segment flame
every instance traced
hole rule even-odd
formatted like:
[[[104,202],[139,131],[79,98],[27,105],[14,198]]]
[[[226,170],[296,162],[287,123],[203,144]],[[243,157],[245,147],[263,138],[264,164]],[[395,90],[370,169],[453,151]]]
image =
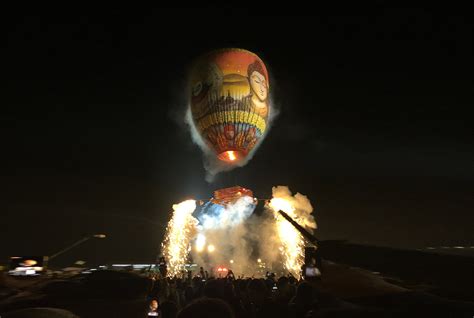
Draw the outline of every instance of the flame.
[[[232,163],[232,164],[237,162],[241,159],[239,158],[245,157],[245,154],[240,151],[234,150],[227,150],[229,151],[225,151],[218,154],[218,159],[224,161],[228,163]]]
[[[198,222],[192,215],[192,214],[196,208],[196,200],[188,200],[172,206],[174,211],[171,219],[168,224],[166,231],[164,242],[162,244],[162,252],[167,262],[168,268],[168,276],[172,277],[176,275],[180,272],[187,260],[190,249],[190,241],[195,235]]]
[[[234,153],[234,151],[227,151],[227,155],[230,161],[235,161],[237,158]]]
[[[289,200],[281,198],[272,198],[269,205],[273,211],[276,222],[277,232],[281,242],[280,251],[283,257],[283,262],[284,266],[290,273],[296,277],[300,276],[301,272],[301,268],[304,262],[304,238],[291,224],[278,213],[279,209],[283,211],[293,218],[297,217],[295,208]]]

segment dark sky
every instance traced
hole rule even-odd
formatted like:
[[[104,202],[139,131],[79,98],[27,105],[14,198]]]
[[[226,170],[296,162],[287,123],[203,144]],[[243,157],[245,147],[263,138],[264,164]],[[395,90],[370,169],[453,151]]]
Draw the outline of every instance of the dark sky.
[[[269,197],[273,185],[284,185],[309,196],[314,205],[321,239],[347,239],[353,242],[407,248],[446,245],[474,245],[472,115],[470,111],[474,104],[472,73],[472,26],[462,10],[404,9],[375,7],[363,13],[322,11],[316,17],[258,16],[253,9],[206,9],[54,8],[43,7],[39,10],[18,8],[3,14],[8,23],[3,62],[2,125],[4,129],[1,161],[2,227],[0,234],[0,257],[17,254],[50,254],[88,233],[105,232],[110,238],[99,242],[89,242],[56,261],[66,264],[80,258],[92,262],[154,260],[172,204],[191,197],[209,197],[213,189],[239,184],[253,189],[257,197]],[[253,159],[247,166],[219,176],[214,184],[205,183],[200,149],[192,143],[182,118],[186,101],[186,71],[195,57],[214,48],[241,47],[259,54],[271,70],[273,99],[281,114]]]

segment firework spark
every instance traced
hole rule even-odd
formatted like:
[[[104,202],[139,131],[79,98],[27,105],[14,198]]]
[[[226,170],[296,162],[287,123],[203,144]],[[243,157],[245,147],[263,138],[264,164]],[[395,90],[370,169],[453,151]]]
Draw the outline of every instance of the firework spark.
[[[303,237],[299,231],[290,223],[281,216],[278,212],[280,210],[288,214],[293,219],[301,225],[307,228],[316,229],[316,224],[311,214],[313,209],[307,197],[298,193],[293,197],[290,191],[287,187],[278,186],[273,188],[273,197],[269,203],[269,207],[272,209],[276,222],[277,233],[281,243],[280,251],[283,258],[283,266],[293,275],[298,277],[301,273],[301,268],[304,263],[304,252],[305,242]]]
[[[166,231],[165,238],[162,244],[162,249],[163,255],[167,261],[168,267],[168,276],[172,277],[179,274],[187,260],[190,249],[190,242],[196,234],[198,221],[192,215],[196,208],[196,200],[188,200],[172,206],[174,211],[171,219],[168,224]]]
[[[299,276],[301,271],[301,267],[304,261],[304,239],[300,233],[286,220],[277,212],[280,210],[286,212],[290,217],[295,218],[295,209],[288,200],[279,198],[274,198],[270,201],[269,205],[273,210],[276,222],[277,232],[282,244],[280,250],[283,257],[283,263],[285,268],[294,276]]]

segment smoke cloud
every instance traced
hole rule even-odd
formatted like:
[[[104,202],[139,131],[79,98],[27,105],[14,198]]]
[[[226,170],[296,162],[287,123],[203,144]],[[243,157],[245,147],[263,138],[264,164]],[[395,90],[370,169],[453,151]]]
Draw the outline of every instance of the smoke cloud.
[[[249,239],[250,234],[247,222],[255,209],[254,199],[247,196],[239,198],[235,203],[230,204],[225,207],[211,203],[207,204],[197,216],[200,224],[198,227],[198,236],[205,237],[205,246],[214,246],[215,250],[211,252],[207,249],[200,250],[198,244],[191,248],[193,261],[206,268],[211,268],[220,265],[232,264],[236,274],[248,272],[248,261],[253,251],[253,248]],[[196,243],[199,243],[197,239]]]
[[[272,195],[273,199],[283,200],[288,203],[290,210],[286,209],[284,212],[288,213],[294,220],[302,226],[309,230],[313,230],[317,228],[316,222],[314,218],[311,214],[313,210],[310,200],[304,194],[297,193],[293,196],[291,190],[286,186],[277,186],[272,188]]]
[[[180,257],[181,265],[188,261],[186,256],[190,256],[192,261],[207,270],[215,269],[219,266],[230,268],[236,275],[247,276],[260,275],[269,270],[281,274],[290,273],[295,276],[299,276],[304,259],[304,250],[305,242],[303,237],[289,222],[279,215],[278,210],[283,210],[302,226],[311,231],[316,229],[316,222],[311,214],[313,208],[308,198],[300,193],[293,195],[288,187],[278,186],[272,188],[273,196],[271,201],[265,205],[264,213],[260,215],[255,214],[256,202],[254,198],[246,196],[241,197],[236,201],[225,206],[208,202],[194,212],[194,206],[187,204],[187,209],[176,209],[182,205],[175,205],[175,212],[168,228],[167,242],[174,238],[174,243],[180,248],[175,248],[165,245],[169,257],[173,257],[176,266],[176,251],[180,251]],[[178,230],[172,231],[176,224],[180,226]],[[171,235],[175,232],[182,236]],[[181,235],[184,228],[186,235]],[[183,227],[186,222],[190,223]]]

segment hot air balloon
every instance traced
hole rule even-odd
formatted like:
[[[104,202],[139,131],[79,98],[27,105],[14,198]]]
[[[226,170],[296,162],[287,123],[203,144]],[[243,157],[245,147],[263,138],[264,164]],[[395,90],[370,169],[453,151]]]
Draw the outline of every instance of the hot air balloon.
[[[214,51],[199,58],[193,66],[190,75],[190,98],[192,118],[198,132],[210,148],[214,150],[219,159],[233,165],[245,159],[250,152],[259,142],[267,129],[269,115],[271,111],[269,100],[269,79],[268,72],[264,63],[255,53],[242,49],[231,48]]]

